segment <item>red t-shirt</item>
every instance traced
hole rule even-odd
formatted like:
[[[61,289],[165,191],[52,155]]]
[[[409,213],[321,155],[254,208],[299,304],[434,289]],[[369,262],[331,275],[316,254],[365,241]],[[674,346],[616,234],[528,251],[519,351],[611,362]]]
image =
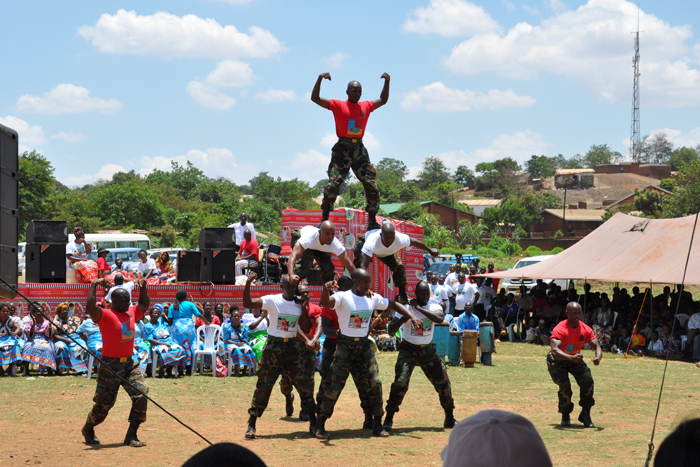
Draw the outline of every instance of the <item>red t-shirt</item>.
[[[211,324],[214,325],[221,325],[221,323],[219,317],[215,315],[212,315]],[[197,317],[195,321],[195,327],[198,328],[206,324],[201,318],[202,317]]]
[[[321,317],[322,315],[322,311],[320,306],[310,303],[308,305],[308,314],[312,324],[310,331],[306,336],[312,339],[315,334],[316,330],[316,318]]]
[[[564,352],[570,355],[574,355],[579,353],[584,345],[594,339],[595,335],[590,327],[580,320],[579,324],[576,328],[570,327],[568,318],[555,326],[551,336],[552,339],[557,339],[562,342],[560,349]]]
[[[321,316],[331,319],[331,329],[335,330],[339,330],[339,324],[336,312],[332,309],[324,306],[322,308]],[[331,336],[325,336],[331,339],[336,339],[335,335]]]
[[[361,138],[364,136],[368,118],[370,113],[374,110],[374,105],[372,101],[364,101],[356,103],[352,103],[348,101],[334,100],[329,100],[329,110],[333,111],[336,127],[336,133],[339,138]]]
[[[98,257],[96,263],[97,263],[98,271],[105,270],[111,272],[111,268],[103,257]]]
[[[548,304],[548,300],[546,298],[542,299],[538,299],[536,297],[533,301],[532,309],[531,310],[534,314],[538,316],[543,315],[544,309]]]
[[[116,312],[110,309],[106,309],[102,308],[102,317],[100,321],[96,323],[99,327],[102,335],[103,344],[102,355],[106,357],[113,357],[118,358],[131,357],[133,353],[134,340],[135,334],[135,321],[143,319],[143,313],[137,305],[131,305],[126,313]]]
[[[242,256],[250,255],[251,254],[255,255],[254,260],[257,260],[259,249],[259,245],[256,240],[251,238],[251,241],[243,240],[241,244],[239,251]]]

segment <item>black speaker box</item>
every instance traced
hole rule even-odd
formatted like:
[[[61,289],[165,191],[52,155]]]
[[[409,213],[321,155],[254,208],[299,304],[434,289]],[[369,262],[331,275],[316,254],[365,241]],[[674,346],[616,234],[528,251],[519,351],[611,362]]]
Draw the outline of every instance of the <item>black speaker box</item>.
[[[210,249],[214,250],[221,249],[237,249],[235,228],[203,228],[200,232],[198,239],[199,250]]]
[[[18,264],[17,260],[18,248],[19,218],[18,189],[19,166],[18,161],[18,135],[16,131],[0,124],[0,277],[13,287],[17,288],[18,278]],[[0,281],[0,298],[7,299],[12,299],[17,295],[10,287],[6,286],[4,282]]]
[[[212,250],[212,268],[211,281],[217,285],[235,284],[235,267],[236,251],[229,249],[222,249],[220,250]]]
[[[202,251],[191,251],[178,251],[177,256],[177,282],[201,282]]]
[[[53,220],[33,220],[28,223],[26,231],[26,242],[29,243],[46,244],[57,243],[68,244],[68,226],[67,221]]]
[[[26,268],[26,282],[31,283],[66,283],[66,249],[65,244],[27,244],[25,252]]]

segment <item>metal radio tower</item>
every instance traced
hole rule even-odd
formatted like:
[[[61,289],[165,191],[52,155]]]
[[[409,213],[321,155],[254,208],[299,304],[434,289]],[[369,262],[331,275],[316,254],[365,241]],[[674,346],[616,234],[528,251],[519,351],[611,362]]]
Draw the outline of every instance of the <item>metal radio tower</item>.
[[[640,119],[640,107],[639,84],[639,78],[640,74],[639,67],[640,58],[639,45],[639,10],[638,12],[638,23],[634,41],[635,47],[635,54],[633,58],[634,77],[633,96],[633,102],[630,146],[629,153],[632,161],[638,162],[640,160],[641,152]]]

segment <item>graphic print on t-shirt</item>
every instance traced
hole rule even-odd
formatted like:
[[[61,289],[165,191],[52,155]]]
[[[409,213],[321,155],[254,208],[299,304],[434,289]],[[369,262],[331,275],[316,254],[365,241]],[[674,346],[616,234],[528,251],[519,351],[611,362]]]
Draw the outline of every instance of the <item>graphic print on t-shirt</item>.
[[[277,329],[286,332],[296,332],[296,328],[299,317],[298,315],[279,314],[277,324]]]
[[[349,324],[348,323],[349,328],[364,329],[368,329],[371,315],[371,311],[357,311],[350,313]]]
[[[125,323],[121,323],[121,342],[126,342],[130,341],[134,339],[134,322],[130,320]]]
[[[429,319],[422,319],[423,327],[416,329],[412,323],[411,327],[411,336],[428,336],[432,334],[433,328],[433,322]]]

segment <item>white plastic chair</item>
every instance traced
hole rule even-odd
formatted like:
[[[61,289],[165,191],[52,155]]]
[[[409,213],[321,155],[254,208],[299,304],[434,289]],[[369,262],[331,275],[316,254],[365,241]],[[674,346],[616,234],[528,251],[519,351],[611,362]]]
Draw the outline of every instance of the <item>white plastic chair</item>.
[[[508,331],[509,341],[514,343],[514,339],[513,328],[517,326],[517,332],[519,342],[521,339],[521,323],[519,318],[520,314],[520,309],[516,314],[516,322],[509,325],[508,326]]]
[[[157,346],[153,346],[151,350],[152,352],[151,375],[151,377],[155,378],[158,364],[158,359],[159,355],[156,350],[155,347]],[[177,377],[179,373],[179,365],[172,365],[174,368],[176,378]]]
[[[194,361],[192,367],[191,375],[193,376],[195,371],[195,367],[197,363],[197,356],[202,355],[200,362],[200,375],[203,374],[204,368],[204,355],[210,355],[212,363],[212,376],[216,378],[216,362],[217,346],[222,335],[222,328],[218,325],[202,325],[196,331],[197,340],[194,352]],[[203,349],[200,350],[201,344],[203,344]]]
[[[94,365],[94,358],[91,352],[89,356],[88,362],[87,379],[91,379]]]
[[[615,328],[615,324],[619,313],[616,310],[614,313],[614,319],[612,325],[613,331]]]
[[[688,320],[689,315],[684,313],[678,313],[676,316],[681,327],[681,328],[685,328],[686,324]]]

